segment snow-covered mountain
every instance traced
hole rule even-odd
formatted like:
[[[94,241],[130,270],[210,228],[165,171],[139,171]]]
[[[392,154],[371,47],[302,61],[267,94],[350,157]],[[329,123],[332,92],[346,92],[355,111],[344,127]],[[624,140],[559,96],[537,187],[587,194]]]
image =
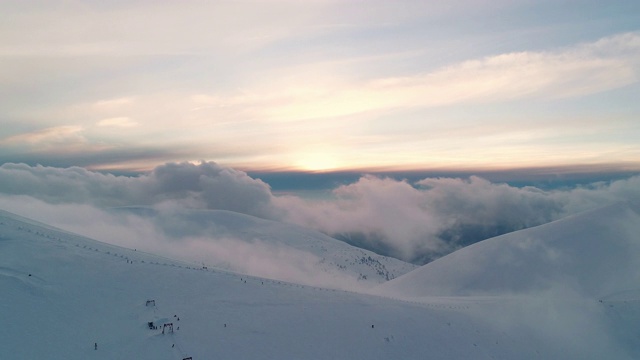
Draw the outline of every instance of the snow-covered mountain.
[[[381,285],[377,289],[378,293],[409,297],[436,296],[532,294],[551,291],[574,292],[582,296],[598,299],[632,289],[640,289],[640,208],[637,204],[619,203],[539,226],[503,235],[474,244],[437,260],[399,278]]]
[[[291,261],[280,254],[294,252],[293,257],[305,257],[310,272],[322,272],[325,278],[321,280],[316,276],[300,277],[295,274],[279,272],[273,274],[258,267],[254,268],[249,264],[245,266],[239,266],[242,262],[233,263],[234,256],[229,256],[229,251],[213,252],[208,262],[215,266],[260,276],[292,281],[329,286],[333,283],[347,286],[357,284],[366,288],[392,279],[418,268],[414,265],[394,258],[379,255],[367,250],[352,246],[316,231],[291,224],[267,220],[235,212],[220,210],[188,210],[184,209],[164,211],[146,207],[128,207],[111,210],[120,213],[131,213],[149,220],[159,227],[163,233],[176,238],[198,237],[213,247],[239,248],[238,243],[242,243],[243,249],[247,246],[264,249],[257,262],[274,253],[284,261]]]
[[[544,292],[532,285],[514,292],[508,291],[507,284],[482,287],[484,296],[427,296],[420,278],[430,278],[428,265],[379,287],[388,294],[383,297],[264,279],[198,266],[96,241],[0,211],[0,355],[12,359],[194,359],[622,359],[638,359],[640,352],[637,325],[640,321],[640,293],[637,287],[598,298],[591,295],[596,292],[607,292],[634,282],[636,273],[612,270],[608,274],[624,277],[615,286],[573,287],[569,294]],[[546,239],[558,232],[557,242],[568,243],[561,248],[569,254],[579,240],[567,238],[576,235],[573,226],[586,226],[600,219],[602,241],[608,242],[637,228],[637,211],[628,206],[618,206],[535,229],[536,239]],[[510,253],[515,263],[521,258],[519,271],[533,273],[537,268],[527,255],[534,245]],[[556,269],[572,277],[584,268],[577,262]],[[457,284],[447,291],[448,295],[477,292],[475,288]],[[491,267],[478,266],[478,278],[495,276]],[[462,258],[448,256],[442,259],[476,259],[472,249]],[[413,279],[415,286],[423,290],[412,294],[406,281]],[[593,257],[604,249],[599,247],[588,252],[574,250]],[[601,263],[612,262],[611,267],[619,265],[617,259],[607,259]],[[629,243],[630,258],[635,248]],[[546,276],[550,281],[561,277]]]

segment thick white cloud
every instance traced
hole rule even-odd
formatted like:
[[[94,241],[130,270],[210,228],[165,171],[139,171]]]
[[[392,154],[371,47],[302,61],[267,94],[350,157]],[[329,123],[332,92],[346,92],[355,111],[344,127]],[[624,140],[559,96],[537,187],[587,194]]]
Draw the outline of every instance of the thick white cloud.
[[[273,199],[286,213],[286,220],[324,231],[356,245],[413,262],[425,262],[461,247],[484,239],[552,221],[568,215],[618,201],[640,201],[640,176],[608,183],[600,183],[568,190],[543,191],[533,187],[518,188],[504,184],[496,184],[474,176],[469,179],[435,178],[421,180],[412,186],[409,182],[365,176],[355,183],[337,188],[334,192],[336,199],[329,201],[308,201],[293,197],[281,197]]]
[[[268,185],[261,181],[251,178],[244,172],[220,166],[211,162],[203,162],[198,165],[185,163],[169,163],[155,168],[150,174],[134,177],[116,176],[89,171],[80,167],[58,168],[39,166],[32,167],[24,164],[5,164],[0,167],[0,187],[3,194],[26,195],[53,203],[71,203],[88,204],[105,207],[140,205],[151,205],[169,201],[186,207],[197,208],[229,210],[262,217],[270,215],[271,192]]]
[[[475,176],[468,180],[454,179],[425,179],[413,186],[407,182],[366,176],[355,183],[337,188],[334,192],[337,198],[333,201],[306,202],[296,198],[279,198],[275,200],[282,208],[288,210],[287,219],[300,224],[320,229],[331,234],[340,234],[342,238],[362,246],[368,246],[409,261],[426,261],[433,257],[447,253],[458,247],[502,233],[544,223],[557,218],[562,210],[562,204],[556,199],[537,189],[531,188],[520,189],[503,184],[494,184]]]
[[[256,216],[267,217],[271,215],[271,200],[272,196],[268,185],[260,180],[251,178],[244,172],[221,166],[211,162],[203,162],[199,165],[188,163],[172,163],[161,166],[155,168],[148,177],[154,202],[166,200],[181,202],[187,200],[187,205],[199,208],[229,210]]]
[[[383,254],[418,263],[426,262],[466,245],[501,234],[549,222],[571,214],[620,201],[640,201],[640,176],[606,183],[597,183],[571,189],[545,191],[532,187],[519,188],[505,184],[498,184],[473,176],[468,179],[446,178],[427,178],[412,184],[407,181],[365,176],[354,183],[335,188],[333,200],[310,200],[292,196],[274,196],[268,185],[239,171],[209,162],[197,163],[169,163],[158,167],[148,174],[134,177],[106,175],[81,168],[32,167],[22,164],[7,164],[0,166],[0,193],[3,197],[2,207],[10,211],[30,201],[14,199],[37,199],[56,206],[86,206],[81,214],[89,214],[102,208],[141,205],[152,206],[158,209],[221,209],[298,224],[327,233],[350,243]],[[179,223],[172,227],[162,226],[155,230],[168,236],[185,236]],[[21,213],[30,212],[36,214],[38,206],[26,211],[23,206]],[[78,217],[90,224],[93,217]],[[201,232],[195,231],[189,237],[198,237]]]

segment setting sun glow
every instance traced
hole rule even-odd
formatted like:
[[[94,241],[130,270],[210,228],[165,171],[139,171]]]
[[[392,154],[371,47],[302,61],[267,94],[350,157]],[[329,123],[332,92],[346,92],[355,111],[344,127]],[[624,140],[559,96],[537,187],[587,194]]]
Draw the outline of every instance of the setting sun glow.
[[[297,168],[304,171],[327,171],[334,170],[340,167],[340,164],[335,155],[331,153],[327,152],[313,152],[307,153],[301,155],[300,159],[295,163]]]

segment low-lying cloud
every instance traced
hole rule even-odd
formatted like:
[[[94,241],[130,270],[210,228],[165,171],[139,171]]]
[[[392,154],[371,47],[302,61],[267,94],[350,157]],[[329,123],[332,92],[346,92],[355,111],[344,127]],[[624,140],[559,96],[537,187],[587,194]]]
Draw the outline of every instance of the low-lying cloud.
[[[492,182],[473,176],[467,179],[453,178],[429,178],[414,182],[365,175],[354,183],[337,187],[331,199],[311,200],[293,196],[275,196],[267,184],[242,172],[210,162],[194,163],[167,163],[146,174],[132,177],[107,175],[80,168],[57,168],[19,164],[0,165],[0,208],[39,220],[105,241],[111,242],[130,247],[141,247],[137,242],[147,242],[148,248],[153,248],[155,242],[171,244],[182,238],[182,247],[197,248],[203,233],[186,234],[180,223],[167,226],[150,223],[132,223],[132,218],[105,216],[107,207],[148,206],[157,209],[212,209],[233,211],[258,217],[292,223],[321,231],[359,247],[419,264],[425,263],[459,248],[490,237],[542,224],[579,212],[615,202],[630,200],[640,201],[640,175],[617,181],[596,183],[569,189],[544,191],[534,187],[517,187]],[[220,249],[210,252],[217,261],[237,261],[249,267],[251,255],[234,256]],[[283,249],[262,249],[263,254],[272,251],[272,260],[285,253]],[[296,257],[288,255],[273,263],[284,263]],[[118,236],[127,226],[137,229]],[[259,249],[262,244],[254,243],[252,249]],[[101,229],[104,224],[119,225]],[[244,254],[241,247],[236,254]],[[271,271],[277,273],[275,266]]]
[[[79,167],[61,168],[38,166],[33,167],[23,164],[5,164],[0,167],[0,193],[12,195],[25,195],[51,203],[73,203],[94,205],[100,207],[117,207],[139,205],[156,205],[167,201],[188,208],[219,209],[233,211],[260,217],[267,217],[274,212],[271,202],[272,197],[269,186],[262,181],[249,177],[246,173],[218,165],[212,162],[203,162],[198,165],[186,162],[182,163],[169,163],[155,168],[151,173],[134,177],[116,176],[94,172]]]
[[[413,184],[403,181],[365,176],[355,183],[337,188],[334,192],[336,199],[331,201],[317,202],[304,201],[297,198],[279,198],[274,201],[288,211],[286,218],[291,221],[318,229],[360,246],[370,247],[408,261],[423,263],[465,245],[504,233],[548,222],[559,217],[563,210],[562,201],[536,188],[517,188],[504,184],[493,184],[476,176],[466,180],[445,178],[425,179]]]
[[[184,261],[200,266],[207,266],[255,276],[322,287],[354,290],[370,288],[371,284],[362,283],[356,275],[323,266],[322,259],[310,252],[294,248],[268,238],[264,239],[226,231],[224,224],[217,224],[207,221],[207,212],[191,213],[182,208],[165,203],[155,207],[127,208],[99,208],[93,205],[71,203],[53,204],[23,195],[0,195],[0,207],[23,216],[107,243]]]
[[[353,244],[415,263],[425,263],[454,250],[487,238],[553,221],[565,216],[619,201],[640,200],[640,176],[608,183],[598,183],[572,189],[544,191],[534,187],[516,187],[505,184],[496,184],[475,176],[468,179],[450,178],[427,178],[413,184],[403,181],[365,176],[355,183],[334,189],[335,200],[328,201],[308,201],[293,197],[275,198],[275,202],[287,212],[285,218],[290,221],[324,231]]]

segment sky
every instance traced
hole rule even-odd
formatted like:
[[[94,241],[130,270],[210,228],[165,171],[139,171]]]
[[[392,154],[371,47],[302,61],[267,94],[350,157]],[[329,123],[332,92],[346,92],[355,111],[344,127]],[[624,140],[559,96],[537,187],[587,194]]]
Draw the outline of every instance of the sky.
[[[164,163],[210,161],[247,172],[265,173],[278,172],[493,171],[533,168],[577,168],[594,172],[640,172],[640,3],[636,1],[493,1],[467,0],[443,1],[269,0],[243,1],[7,1],[0,2],[0,163],[22,163],[63,168],[78,166],[94,171],[129,173],[148,172]]]
[[[0,208],[106,241],[113,232],[95,233],[96,222],[115,223],[126,234],[128,224],[113,220],[108,209],[133,206],[190,210],[226,210],[310,228],[383,255],[422,264],[480,240],[557,220],[587,210],[622,201],[640,202],[640,1],[442,1],[270,0],[238,1],[17,1],[0,1]],[[163,231],[161,224],[151,223],[146,227]]]

